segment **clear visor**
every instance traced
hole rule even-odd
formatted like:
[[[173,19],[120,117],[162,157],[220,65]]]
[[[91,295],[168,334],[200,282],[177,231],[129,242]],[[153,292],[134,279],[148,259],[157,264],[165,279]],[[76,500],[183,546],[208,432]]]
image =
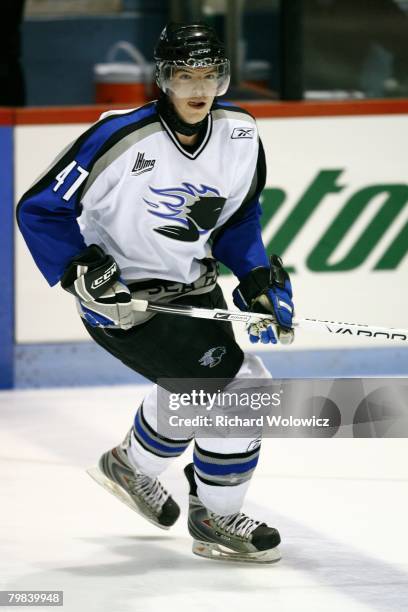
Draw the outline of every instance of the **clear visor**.
[[[226,93],[230,80],[230,65],[228,60],[217,63],[207,63],[207,65],[204,60],[197,65],[192,66],[186,63],[177,63],[163,62],[158,64],[156,72],[156,79],[158,87],[166,94],[172,94],[177,97],[181,98],[210,97],[220,96]]]

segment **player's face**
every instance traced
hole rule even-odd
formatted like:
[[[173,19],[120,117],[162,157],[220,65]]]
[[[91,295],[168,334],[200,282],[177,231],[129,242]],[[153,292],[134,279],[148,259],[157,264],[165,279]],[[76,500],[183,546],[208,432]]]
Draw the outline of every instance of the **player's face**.
[[[204,119],[210,109],[217,91],[217,70],[211,66],[206,68],[181,68],[176,70],[172,78],[170,98],[177,112],[181,119],[188,123],[196,123]]]

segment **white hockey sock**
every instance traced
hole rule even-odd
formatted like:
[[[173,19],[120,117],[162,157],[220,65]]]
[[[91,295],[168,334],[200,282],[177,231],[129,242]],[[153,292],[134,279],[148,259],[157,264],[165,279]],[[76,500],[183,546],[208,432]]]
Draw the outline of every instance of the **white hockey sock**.
[[[229,515],[240,511],[253,474],[256,467],[260,450],[260,439],[242,438],[196,438],[194,453],[195,476],[198,497],[205,507],[214,512],[221,515]],[[255,355],[246,353],[241,367],[233,381],[226,386],[224,391],[231,392],[244,388],[243,383],[247,380],[255,379],[269,381],[271,376],[260,358]]]
[[[142,404],[135,415],[134,426],[128,451],[129,460],[142,472],[154,478],[164,471],[174,459],[183,453],[190,443],[190,439],[172,439],[163,437],[157,433],[157,386],[155,385],[145,398]]]

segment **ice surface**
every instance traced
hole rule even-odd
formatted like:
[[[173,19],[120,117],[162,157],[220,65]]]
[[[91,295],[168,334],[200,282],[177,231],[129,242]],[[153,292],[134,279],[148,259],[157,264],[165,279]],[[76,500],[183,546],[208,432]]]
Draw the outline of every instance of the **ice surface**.
[[[146,387],[135,386],[0,392],[0,589],[64,589],[64,610],[71,612],[183,611],[286,612],[396,612],[408,610],[408,484],[407,440],[265,440],[260,462],[244,510],[280,529],[282,537],[282,562],[268,566],[248,566],[200,559],[191,554],[191,541],[186,528],[187,486],[181,468],[191,459],[191,449],[163,475],[163,481],[183,508],[179,522],[168,532],[159,531],[95,484],[84,471],[96,462],[102,452],[118,443],[127,431]]]

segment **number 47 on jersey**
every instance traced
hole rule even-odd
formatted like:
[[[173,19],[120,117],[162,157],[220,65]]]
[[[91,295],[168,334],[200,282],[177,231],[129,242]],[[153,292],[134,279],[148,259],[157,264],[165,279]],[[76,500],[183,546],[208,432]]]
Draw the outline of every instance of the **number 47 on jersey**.
[[[79,175],[77,177],[61,198],[65,201],[69,201],[85,180],[90,173],[84,169],[80,166],[76,160],[73,160],[70,164],[63,169],[56,177],[57,184],[53,188],[54,193],[58,191],[64,183],[68,176],[73,172],[77,173]]]

